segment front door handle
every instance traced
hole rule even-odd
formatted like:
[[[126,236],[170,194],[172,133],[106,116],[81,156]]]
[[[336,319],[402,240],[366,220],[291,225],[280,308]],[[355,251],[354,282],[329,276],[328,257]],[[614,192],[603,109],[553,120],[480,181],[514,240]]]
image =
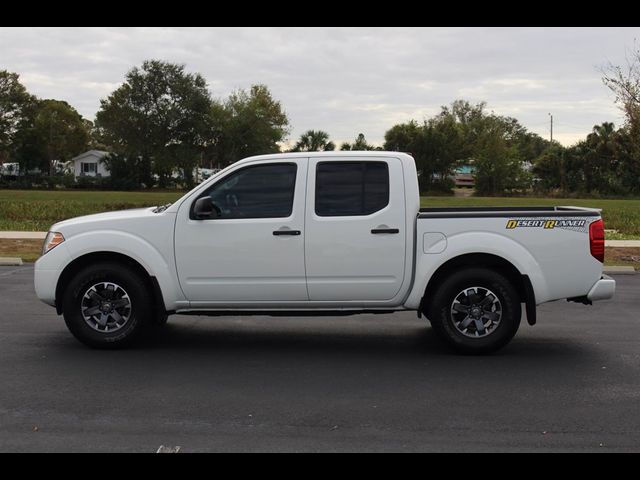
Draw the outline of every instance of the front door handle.
[[[373,234],[397,234],[399,233],[399,229],[395,228],[375,228],[377,229],[372,229],[371,232]]]
[[[273,235],[276,236],[282,236],[286,235],[293,236],[297,236],[301,235],[301,231],[299,230],[275,230],[277,231],[273,231]]]

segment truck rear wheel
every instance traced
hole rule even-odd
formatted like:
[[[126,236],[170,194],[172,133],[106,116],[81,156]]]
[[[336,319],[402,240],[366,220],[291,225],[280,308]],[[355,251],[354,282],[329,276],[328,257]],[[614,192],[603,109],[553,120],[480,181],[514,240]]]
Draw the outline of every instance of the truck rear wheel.
[[[521,317],[521,309],[520,300],[514,286],[503,276],[497,272],[486,268],[468,268],[451,274],[440,286],[432,297],[427,300],[430,305],[427,315],[435,331],[446,343],[460,353],[471,354],[484,354],[493,352],[505,346],[513,337],[519,328]]]
[[[67,327],[78,340],[93,348],[114,349],[127,347],[135,341],[150,322],[153,314],[152,298],[147,284],[136,271],[122,264],[110,263],[100,263],[87,267],[76,274],[67,287],[63,296],[63,314]]]

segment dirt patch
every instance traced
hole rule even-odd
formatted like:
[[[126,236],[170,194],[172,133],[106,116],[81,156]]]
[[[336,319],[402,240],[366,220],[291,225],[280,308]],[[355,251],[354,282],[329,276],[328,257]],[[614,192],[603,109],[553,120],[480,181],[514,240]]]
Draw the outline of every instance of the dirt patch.
[[[605,249],[605,265],[633,266],[636,270],[640,270],[640,248],[614,248],[610,247]]]
[[[30,262],[34,262],[41,254],[43,242],[42,240],[3,239],[0,239],[0,256],[5,257],[18,257],[23,259],[23,261]]]

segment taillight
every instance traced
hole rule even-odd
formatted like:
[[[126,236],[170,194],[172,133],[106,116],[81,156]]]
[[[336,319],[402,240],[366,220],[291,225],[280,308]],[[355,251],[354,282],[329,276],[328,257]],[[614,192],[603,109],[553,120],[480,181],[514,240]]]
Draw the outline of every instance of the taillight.
[[[590,224],[589,229],[590,249],[591,255],[599,261],[603,263],[604,262],[605,246],[605,238],[604,223],[602,219],[600,219]]]

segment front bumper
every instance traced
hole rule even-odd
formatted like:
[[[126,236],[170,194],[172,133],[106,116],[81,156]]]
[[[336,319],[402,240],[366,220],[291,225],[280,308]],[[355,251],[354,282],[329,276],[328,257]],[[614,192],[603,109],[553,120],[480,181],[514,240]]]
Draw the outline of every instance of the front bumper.
[[[34,286],[37,297],[43,302],[51,306],[55,306],[56,289],[59,277],[63,266],[67,264],[69,260],[68,252],[64,243],[62,243],[38,259],[35,264],[34,273]]]
[[[609,299],[613,297],[615,293],[616,284],[615,280],[608,276],[603,274],[601,279],[596,282],[587,295],[587,298],[591,301],[596,301]]]

